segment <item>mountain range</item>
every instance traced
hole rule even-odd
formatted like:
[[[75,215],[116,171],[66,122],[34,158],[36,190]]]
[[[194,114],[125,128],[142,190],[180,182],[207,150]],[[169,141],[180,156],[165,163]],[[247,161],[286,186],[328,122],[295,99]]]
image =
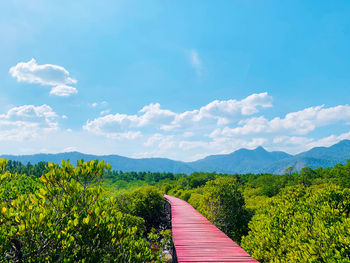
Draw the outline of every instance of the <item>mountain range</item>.
[[[137,159],[125,157],[117,155],[93,155],[76,152],[70,152],[54,154],[13,155],[1,155],[0,157],[21,162],[25,164],[29,162],[35,164],[41,161],[59,163],[63,159],[70,159],[74,165],[78,160],[83,159],[86,161],[99,159],[111,164],[114,170],[129,171],[142,171],[161,172],[184,173],[189,174],[196,171],[226,173],[270,173],[279,174],[284,173],[286,168],[292,166],[299,170],[306,166],[313,168],[324,167],[331,167],[339,163],[345,164],[350,158],[350,140],[344,140],[329,147],[315,147],[308,151],[293,155],[280,151],[267,151],[261,146],[253,150],[244,149],[240,149],[229,154],[212,155],[196,161],[190,162],[175,161],[167,158],[147,158]]]

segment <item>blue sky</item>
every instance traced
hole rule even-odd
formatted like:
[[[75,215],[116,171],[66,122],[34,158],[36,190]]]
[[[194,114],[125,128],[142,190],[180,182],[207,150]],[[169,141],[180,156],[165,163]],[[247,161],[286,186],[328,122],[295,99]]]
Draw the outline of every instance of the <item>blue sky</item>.
[[[132,157],[166,157],[179,160],[194,160],[210,154],[228,153],[243,147],[253,149],[260,145],[269,150],[281,150],[291,153],[297,153],[318,146],[328,146],[343,139],[350,139],[350,111],[348,90],[350,85],[350,1],[120,1],[77,1],[11,0],[0,2],[0,148],[2,154],[28,154],[42,152],[78,151],[95,154],[117,154]]]

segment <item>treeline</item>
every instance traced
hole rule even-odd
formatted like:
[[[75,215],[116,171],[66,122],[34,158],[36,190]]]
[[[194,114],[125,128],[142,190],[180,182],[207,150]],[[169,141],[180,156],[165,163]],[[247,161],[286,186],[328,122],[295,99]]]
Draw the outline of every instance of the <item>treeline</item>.
[[[112,193],[120,195],[146,185],[153,185],[161,180],[165,179],[176,180],[187,175],[183,174],[179,174],[154,172],[126,172],[113,170],[108,172],[105,177],[105,181],[104,186],[107,189]]]
[[[162,250],[168,248],[170,244],[170,231],[165,229],[164,200],[161,193],[157,188],[150,186],[130,192],[126,195],[115,197],[102,188],[104,177],[111,168],[102,161],[77,162],[76,168],[68,162],[62,161],[61,165],[49,163],[40,177],[32,176],[10,172],[9,169],[22,166],[16,164],[11,166],[4,160],[0,158],[0,262],[165,262]]]
[[[10,171],[8,172],[13,173],[24,174],[28,176],[33,176],[37,178],[43,175],[43,174],[47,172],[47,162],[38,162],[38,163],[34,165],[29,162],[25,165],[23,164],[19,161],[8,160],[4,169],[6,171]]]
[[[238,243],[255,258],[261,262],[350,262],[350,161],[345,165],[337,165],[332,168],[324,168],[312,169],[308,167],[303,168],[300,172],[294,171],[293,167],[286,169],[286,173],[282,175],[263,174],[229,175],[210,173],[195,173],[177,180],[163,179],[156,184],[162,192],[179,197],[187,201],[230,237]]]
[[[112,170],[114,171],[110,171],[106,177],[107,180],[110,180],[111,183],[114,183],[118,181],[124,181],[128,182],[140,180],[140,181],[144,181],[149,184],[153,184],[163,179],[167,179],[174,180],[182,176],[184,176],[184,174],[178,174],[176,175],[172,173],[166,172],[161,172],[163,173],[157,172],[128,172],[118,171]]]
[[[170,235],[166,228],[163,193],[176,196],[187,201],[260,262],[350,262],[350,162],[330,168],[313,169],[306,167],[299,172],[290,167],[282,175],[264,174],[240,174],[194,173],[188,176],[184,174],[110,171],[110,167],[102,162],[79,162],[75,168],[68,163],[31,166],[1,161],[0,170],[0,252],[6,262],[22,257],[23,261],[34,262],[59,261],[69,254],[68,261],[162,262],[164,259],[161,250],[170,245]],[[43,169],[40,176],[34,172]],[[17,174],[15,169],[24,169]],[[22,173],[32,176],[18,175]]]
[[[350,161],[345,165],[339,164],[331,168],[321,168],[313,169],[306,167],[297,172],[293,167],[289,167],[283,175],[265,174],[234,174],[236,175],[197,172],[190,175],[155,173],[128,173],[118,172],[117,176],[113,179],[114,185],[122,186],[117,182],[128,182],[125,191],[134,181],[144,185],[153,184],[163,193],[175,196],[187,201],[201,213],[240,245],[255,258],[261,262],[350,262]]]

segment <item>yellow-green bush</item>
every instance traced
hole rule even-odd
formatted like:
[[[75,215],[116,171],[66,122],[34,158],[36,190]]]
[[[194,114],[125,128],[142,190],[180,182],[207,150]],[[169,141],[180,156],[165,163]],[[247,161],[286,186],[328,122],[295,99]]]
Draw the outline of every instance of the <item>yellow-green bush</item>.
[[[99,186],[102,176],[110,167],[102,161],[78,162],[76,169],[68,162],[63,161],[61,165],[49,163],[47,168],[48,172],[39,179],[33,179],[4,171],[6,160],[0,160],[0,261],[9,262],[116,262],[153,262],[160,261],[160,252],[156,252],[149,241],[143,237],[144,219],[123,213],[118,210],[114,198],[101,198],[102,190]]]
[[[245,236],[242,241],[242,247],[248,251],[253,257],[262,262],[350,262],[350,189],[342,189],[338,186],[326,185],[321,185],[312,187],[298,186],[289,187],[277,196],[271,199],[267,206],[260,209],[249,224],[250,230],[249,235]]]

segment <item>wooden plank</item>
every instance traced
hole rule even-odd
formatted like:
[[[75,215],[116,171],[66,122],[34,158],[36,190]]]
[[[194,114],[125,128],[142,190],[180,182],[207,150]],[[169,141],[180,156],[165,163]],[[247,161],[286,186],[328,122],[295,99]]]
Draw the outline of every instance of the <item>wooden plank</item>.
[[[172,234],[178,262],[181,263],[190,263],[199,262],[203,263],[208,262],[212,263],[215,262],[258,262],[216,227],[189,204],[182,200],[171,196],[165,195],[171,206],[172,222]]]

